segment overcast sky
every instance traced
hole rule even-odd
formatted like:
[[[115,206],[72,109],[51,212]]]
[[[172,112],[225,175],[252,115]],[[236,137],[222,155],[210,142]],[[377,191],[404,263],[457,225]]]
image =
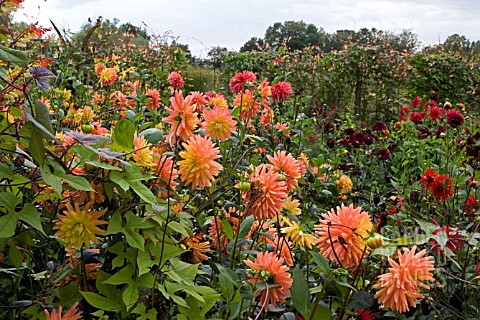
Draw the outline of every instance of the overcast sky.
[[[117,18],[123,23],[128,22],[140,26],[144,21],[149,28],[159,34],[171,31],[174,36],[179,37],[178,42],[188,44],[194,55],[205,57],[210,48],[217,45],[226,47],[231,50],[237,50],[253,36],[263,37],[267,27],[276,22],[283,22],[287,20],[304,21],[323,28],[330,33],[343,29],[375,28],[398,33],[405,29],[409,29],[418,35],[418,39],[426,46],[443,42],[448,35],[457,33],[471,40],[480,40],[480,0],[292,0],[63,0],[25,0],[24,9],[16,14],[16,20],[31,22],[39,21],[43,26],[50,27],[49,17],[58,26],[75,31],[90,18],[94,20],[99,16],[110,19]]]

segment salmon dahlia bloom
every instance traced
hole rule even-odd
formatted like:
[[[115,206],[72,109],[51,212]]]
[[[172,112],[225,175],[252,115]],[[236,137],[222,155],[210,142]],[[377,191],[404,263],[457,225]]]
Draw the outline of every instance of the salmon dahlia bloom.
[[[283,265],[284,260],[283,258],[277,259],[276,254],[272,252],[267,252],[265,253],[258,253],[255,261],[248,260],[244,260],[244,263],[252,269],[249,273],[250,278],[248,282],[255,285],[264,284],[262,287],[255,292],[255,296],[261,296],[260,302],[267,312],[268,310],[269,305],[276,309],[278,302],[284,303],[286,300],[286,295],[290,293],[290,288],[293,283],[293,280],[288,272],[288,267]]]
[[[281,181],[280,175],[273,170],[271,166],[261,164],[255,168],[250,177],[249,181],[251,185],[250,190],[242,191],[242,198],[245,203],[245,210],[247,215],[253,214],[257,220],[262,220],[275,217],[282,209],[284,201],[287,196],[287,187],[285,181]]]
[[[212,110],[205,110],[203,116],[204,114],[204,122],[202,122],[202,127],[205,128],[205,134],[207,137],[211,137],[217,140],[223,140],[227,139],[231,137],[231,132],[235,130],[237,122],[233,118],[233,117],[227,107],[223,109],[219,106],[215,105]]]
[[[283,101],[287,99],[292,93],[293,92],[290,83],[281,81],[271,86],[271,96],[272,100],[277,101]]]
[[[170,84],[173,88],[178,90],[184,86],[184,81],[182,77],[179,73],[174,71],[170,73],[167,79]]]
[[[238,73],[233,77],[230,79],[229,86],[232,92],[236,94],[237,94],[244,90],[245,84],[252,84],[257,80],[256,76],[253,72],[244,70],[245,71]]]
[[[284,175],[286,177],[287,189],[292,192],[298,184],[297,179],[301,178],[300,169],[300,165],[299,161],[294,158],[290,153],[288,154],[284,151],[278,151],[272,156],[267,156],[267,158],[272,165],[273,169],[277,172]]]
[[[44,311],[46,316],[46,320],[78,320],[82,319],[82,315],[81,317],[82,312],[78,310],[77,311],[78,303],[77,301],[63,316],[62,313],[62,307],[60,306],[57,312],[57,309],[52,309],[51,313],[45,309]]]
[[[79,250],[83,244],[89,246],[91,241],[97,244],[98,240],[96,235],[106,235],[106,231],[99,228],[98,225],[107,224],[107,222],[99,219],[107,210],[107,208],[100,211],[90,211],[88,205],[84,206],[84,210],[80,210],[79,206],[76,202],[74,209],[70,203],[65,204],[67,210],[63,211],[64,215],[59,214],[58,216],[59,220],[54,221],[56,223],[53,229],[58,230],[55,234],[57,237],[67,242],[69,246],[74,246]]]
[[[323,214],[319,225],[315,225],[315,231],[318,237],[317,245],[321,252],[326,258],[336,262],[344,267],[356,267],[361,261],[362,257],[367,255],[369,252],[365,239],[369,237],[369,233],[373,227],[369,214],[366,212],[362,211],[362,207],[358,207],[354,208],[352,203],[348,208],[342,202],[341,207],[337,207],[336,213],[333,208],[329,214]]]
[[[165,109],[171,114],[167,117],[162,119],[162,121],[171,125],[171,127],[168,135],[171,137],[174,135],[180,136],[184,141],[187,141],[189,137],[193,135],[193,131],[197,125],[199,121],[197,117],[197,113],[194,112],[195,108],[191,96],[188,96],[184,99],[182,91],[176,91],[173,97],[170,98],[171,108],[165,107]]]
[[[181,180],[185,181],[187,185],[191,184],[192,188],[199,187],[199,188],[210,187],[223,166],[214,160],[220,158],[219,151],[211,140],[198,135],[194,135],[187,142],[182,144],[185,150],[179,152],[180,157],[184,160],[178,161],[179,168],[179,172],[181,175]]]
[[[155,89],[150,89],[146,91],[146,93],[149,97],[147,101],[146,106],[151,110],[156,110],[160,105],[160,97],[159,92]]]
[[[425,249],[415,254],[416,245],[410,250],[404,247],[403,254],[398,250],[398,263],[390,258],[388,260],[391,266],[388,273],[379,276],[379,282],[373,287],[380,289],[375,295],[375,298],[387,308],[401,312],[409,311],[409,306],[416,307],[416,299],[423,298],[419,288],[429,289],[429,286],[424,283],[424,281],[434,281],[431,271],[435,269],[431,256],[425,257],[426,252]]]
[[[173,188],[179,184],[175,180],[178,176],[177,170],[174,165],[172,157],[164,155],[162,156],[157,155],[157,158],[153,160],[153,165],[154,171],[157,177],[155,184],[158,186],[164,186],[169,185]],[[160,158],[159,160],[156,159]]]

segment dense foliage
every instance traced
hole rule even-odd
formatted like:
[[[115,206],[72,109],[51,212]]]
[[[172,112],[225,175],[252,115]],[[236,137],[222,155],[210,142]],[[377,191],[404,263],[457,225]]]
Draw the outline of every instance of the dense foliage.
[[[478,65],[448,52],[414,53],[399,51],[375,37],[365,43],[354,41],[336,52],[323,53],[314,47],[298,51],[281,46],[261,51],[229,54],[217,49],[222,80],[207,92],[198,92],[185,52],[168,37],[143,34],[142,28],[103,26],[101,19],[71,38],[57,29],[58,37],[46,38],[40,26],[14,27],[4,18],[0,35],[0,319],[373,319],[474,319],[480,317],[479,191],[480,129],[477,114]],[[22,1],[1,1],[1,14],[7,17]]]

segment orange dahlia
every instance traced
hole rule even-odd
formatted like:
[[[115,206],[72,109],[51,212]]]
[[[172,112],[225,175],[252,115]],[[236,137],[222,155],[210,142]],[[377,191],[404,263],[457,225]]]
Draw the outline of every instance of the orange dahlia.
[[[274,156],[267,156],[267,158],[270,162],[277,173],[283,174],[286,178],[287,189],[292,192],[298,184],[297,179],[301,177],[300,170],[300,164],[291,154],[287,154],[286,151],[279,151],[275,153],[274,152]]]
[[[62,313],[62,307],[60,306],[57,312],[57,309],[53,309],[50,314],[46,309],[44,311],[46,316],[46,320],[77,320],[82,319],[82,315],[81,317],[82,312],[78,310],[77,311],[78,303],[77,301],[63,316]]]
[[[255,100],[253,93],[248,89],[239,93],[238,93],[234,100],[234,106],[240,106],[240,117],[241,121],[253,118],[257,113],[259,109],[259,102]]]
[[[174,166],[173,159],[171,156],[167,157],[166,155],[160,156],[156,154],[157,158],[153,160],[153,166],[156,176],[158,177],[155,183],[159,186],[164,186],[169,185],[173,188],[179,184],[175,180],[178,176],[177,170]],[[156,159],[160,158],[159,160]]]
[[[368,254],[369,250],[365,241],[373,227],[369,214],[366,212],[362,212],[362,207],[355,208],[351,205],[347,207],[342,203],[340,208],[338,205],[336,213],[332,208],[330,213],[321,215],[324,219],[320,220],[320,225],[315,225],[315,231],[318,236],[317,245],[323,255],[330,260],[335,261],[343,267],[354,267],[360,263],[362,256]]]
[[[375,295],[375,298],[386,307],[401,312],[409,311],[409,306],[416,307],[416,299],[423,298],[419,288],[430,289],[423,281],[434,281],[431,271],[435,269],[431,256],[425,257],[426,252],[425,249],[415,254],[416,245],[410,250],[404,247],[403,254],[398,250],[398,263],[390,258],[388,260],[391,267],[388,273],[379,276],[379,282],[373,287],[380,289]]]
[[[281,179],[280,175],[273,170],[271,166],[261,164],[254,169],[249,179],[251,186],[250,190],[242,191],[242,198],[245,203],[245,210],[247,215],[253,214],[257,220],[262,220],[275,217],[281,211],[284,201],[287,196],[287,187],[285,181],[280,181]]]
[[[211,243],[212,246],[215,247],[219,246],[220,248],[225,249],[227,244],[231,241],[228,239],[223,231],[222,226],[222,218],[217,215],[210,224],[209,233],[210,237],[212,238]],[[225,211],[225,209],[222,209],[225,216],[225,219],[231,226],[235,235],[237,233],[239,224],[239,219],[231,214],[234,213],[238,213],[234,207],[230,207],[228,212]]]
[[[198,135],[194,135],[187,142],[182,144],[185,149],[178,153],[183,160],[178,162],[181,179],[186,182],[186,185],[192,184],[192,188],[198,187],[202,188],[212,186],[211,182],[215,180],[215,176],[219,174],[219,173],[223,166],[214,160],[220,158],[219,151],[211,140]]]
[[[288,267],[283,265],[284,259],[282,258],[277,259],[276,254],[272,252],[267,252],[263,253],[258,253],[255,261],[248,260],[244,260],[244,263],[252,269],[248,273],[250,277],[247,281],[255,285],[265,284],[255,292],[255,296],[261,296],[260,302],[267,312],[269,304],[274,308],[276,308],[278,302],[282,303],[286,301],[286,295],[290,293],[290,288],[293,282],[291,276],[288,272]]]
[[[114,68],[106,68],[102,70],[100,74],[100,80],[103,85],[110,85],[114,83],[117,79],[117,74]]]
[[[168,136],[176,135],[180,136],[185,142],[192,134],[193,136],[193,131],[197,125],[198,122],[197,113],[194,112],[195,108],[195,105],[193,105],[192,97],[188,96],[184,99],[183,95],[181,91],[176,91],[173,97],[170,98],[171,108],[165,107],[165,109],[171,114],[167,117],[162,119],[162,121],[171,125],[171,127]]]
[[[106,231],[99,228],[98,225],[106,224],[109,222],[98,219],[108,210],[106,208],[100,211],[90,211],[87,204],[81,211],[77,202],[74,209],[70,203],[65,204],[67,210],[64,211],[64,215],[59,214],[58,216],[59,220],[55,220],[56,224],[52,229],[59,230],[54,234],[58,237],[68,243],[69,246],[74,246],[79,250],[83,244],[89,246],[91,241],[97,244],[98,240],[96,235],[106,235]]]
[[[215,105],[212,110],[205,110],[203,114],[204,118],[204,122],[202,122],[202,127],[205,128],[205,134],[207,137],[211,137],[217,140],[223,140],[227,139],[231,137],[231,132],[235,130],[235,125],[237,124],[227,107],[223,109],[219,106]]]

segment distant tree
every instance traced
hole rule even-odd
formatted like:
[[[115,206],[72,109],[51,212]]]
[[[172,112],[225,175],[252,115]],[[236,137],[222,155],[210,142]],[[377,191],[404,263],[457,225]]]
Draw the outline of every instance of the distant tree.
[[[260,50],[265,48],[265,44],[263,39],[261,38],[253,37],[247,41],[240,49],[240,52],[249,52],[257,50]]]
[[[312,45],[319,46],[321,43],[321,39],[320,32],[324,31],[319,29],[313,24],[307,24],[303,21],[285,21],[284,23],[276,22],[272,26],[268,27],[265,33],[264,41],[268,43],[274,49],[276,49],[285,43],[290,50],[299,50]]]

